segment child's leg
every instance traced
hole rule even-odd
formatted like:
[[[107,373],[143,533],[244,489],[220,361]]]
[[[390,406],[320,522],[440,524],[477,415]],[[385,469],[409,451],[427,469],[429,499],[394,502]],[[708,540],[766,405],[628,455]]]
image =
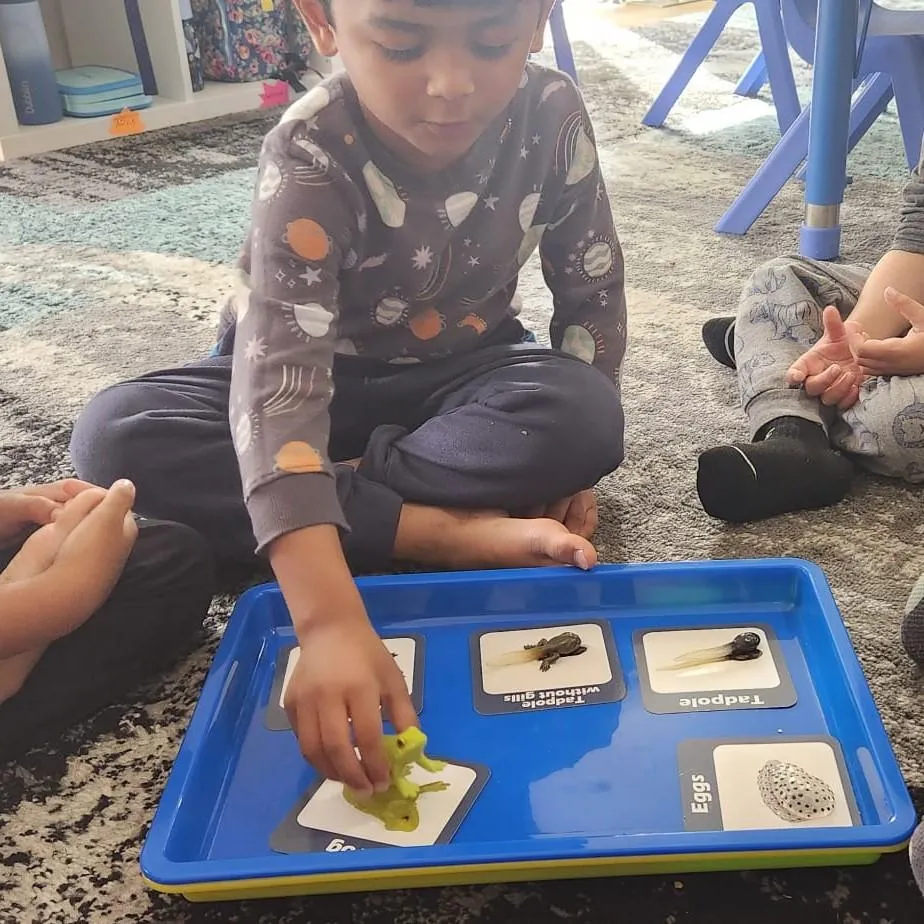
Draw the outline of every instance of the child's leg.
[[[211,557],[202,538],[188,528],[172,523],[141,521],[139,535],[121,577],[108,601],[77,630],[48,647],[15,695],[0,704],[0,757],[9,758],[38,743],[43,742],[119,699],[167,665],[190,645],[206,614],[214,589],[214,571]]]
[[[919,888],[924,894],[924,821],[922,821],[917,828],[912,837],[909,850],[909,855],[913,874]]]
[[[823,329],[821,317],[825,305],[835,305],[844,317],[853,309],[867,273],[864,268],[823,264],[797,257],[774,259],[757,270],[743,288],[734,327],[734,356],[742,405],[748,417],[752,442],[714,447],[700,455],[696,486],[705,511],[711,515],[734,523],[755,520],[795,510],[827,506],[841,500],[849,489],[853,470],[850,462],[831,448],[827,431],[835,416],[819,400],[787,385],[784,377],[790,365],[820,338]]]
[[[623,420],[619,391],[602,373],[567,355],[525,344],[495,346],[430,364],[407,367],[388,375],[335,373],[336,390],[331,407],[331,457],[336,460],[362,456],[358,472],[347,462],[335,466],[338,496],[351,528],[343,547],[353,571],[386,569],[395,557],[456,566],[496,563],[501,566],[540,563],[548,545],[543,523],[466,517],[445,515],[445,508],[474,512],[488,507],[504,511],[550,503],[593,485],[622,462]],[[205,536],[219,559],[253,561],[254,537],[244,502],[228,421],[231,358],[219,357],[182,368],[155,373],[109,388],[96,396],[78,419],[70,445],[78,476],[103,485],[126,476],[136,484],[138,512],[190,524]]]
[[[491,347],[407,373],[394,383],[382,382],[395,404],[413,402],[423,409],[417,426],[385,425],[372,430],[357,472],[393,490],[408,502],[439,507],[516,510],[547,504],[590,488],[618,467],[623,458],[624,419],[619,390],[602,372],[567,354],[526,344]]]

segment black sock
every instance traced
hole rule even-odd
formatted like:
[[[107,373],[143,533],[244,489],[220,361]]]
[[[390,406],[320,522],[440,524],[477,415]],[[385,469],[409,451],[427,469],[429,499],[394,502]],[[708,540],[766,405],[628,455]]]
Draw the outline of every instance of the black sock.
[[[732,369],[736,368],[734,345],[734,333],[735,317],[717,317],[706,321],[702,328],[702,339],[713,358],[724,365]]]
[[[780,417],[761,428],[754,442],[714,447],[700,454],[697,476],[697,490],[704,509],[709,515],[730,522],[747,522],[799,510],[817,509],[835,504],[845,497],[852,481],[853,464],[832,448],[822,427],[802,418]]]

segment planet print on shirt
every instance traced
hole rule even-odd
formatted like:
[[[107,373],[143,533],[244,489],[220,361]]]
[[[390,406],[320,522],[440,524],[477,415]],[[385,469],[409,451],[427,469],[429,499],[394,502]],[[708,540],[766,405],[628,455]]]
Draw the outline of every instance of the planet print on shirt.
[[[292,474],[315,473],[324,471],[324,464],[319,453],[305,441],[291,441],[283,445],[276,454],[275,461],[277,469]]]
[[[233,445],[237,454],[242,455],[249,451],[260,431],[260,419],[253,411],[238,411],[233,418],[231,428]]]
[[[521,203],[518,212],[518,218],[521,229],[525,234],[518,251],[518,262],[520,266],[524,264],[538,244],[546,228],[546,224],[532,225],[534,220],[541,200],[541,192],[535,191],[526,196]]]
[[[298,185],[309,186],[319,186],[330,185],[333,181],[329,175],[330,158],[328,154],[312,141],[305,139],[299,139],[293,142],[310,156],[310,160],[306,162],[299,162],[293,169],[294,180]]]
[[[399,297],[393,296],[388,296],[380,300],[376,306],[373,313],[376,322],[383,326],[392,326],[397,324],[404,320],[408,309],[408,303]]]
[[[478,195],[473,192],[460,192],[446,199],[445,208],[439,210],[440,217],[447,228],[457,228],[468,218],[478,201]]]
[[[328,88],[322,85],[318,85],[313,88],[304,96],[291,105],[280,120],[280,124],[298,120],[308,121],[314,118],[331,103],[332,97]]]
[[[416,338],[423,341],[434,339],[442,333],[446,326],[445,316],[438,312],[435,308],[430,307],[412,317],[407,325]]]
[[[301,304],[286,304],[285,309],[289,317],[289,327],[298,337],[306,342],[326,336],[330,329],[334,316],[332,312],[317,303]]]
[[[591,325],[584,326],[580,325],[570,325],[565,329],[561,346],[561,350],[589,364],[593,364],[599,355],[605,351],[605,343],[599,331]]]
[[[316,262],[323,261],[329,256],[331,249],[331,243],[328,234],[319,223],[311,219],[302,218],[287,224],[284,240],[294,253],[305,260]]]
[[[239,324],[244,320],[250,308],[252,290],[252,286],[250,276],[243,269],[237,268],[234,273],[233,292],[232,296],[234,303],[236,318],[236,322]]]
[[[372,161],[368,161],[363,168],[362,172],[371,197],[385,225],[391,228],[399,228],[404,226],[406,212],[406,205],[394,184]]]
[[[575,185],[588,177],[594,169],[597,159],[595,147],[586,130],[582,113],[578,111],[573,113],[564,120],[557,139],[556,145],[554,167],[557,175],[565,174],[565,182],[567,186]]]
[[[457,328],[470,328],[479,336],[485,333],[488,329],[488,325],[486,321],[478,315],[474,313],[470,313],[457,323]]]
[[[272,160],[267,160],[263,167],[258,187],[258,198],[260,202],[267,202],[273,199],[279,192],[283,184],[283,174],[278,164]]]
[[[608,241],[596,241],[585,250],[582,259],[582,267],[585,275],[593,280],[603,278],[611,272],[614,264],[614,256],[612,247]]]

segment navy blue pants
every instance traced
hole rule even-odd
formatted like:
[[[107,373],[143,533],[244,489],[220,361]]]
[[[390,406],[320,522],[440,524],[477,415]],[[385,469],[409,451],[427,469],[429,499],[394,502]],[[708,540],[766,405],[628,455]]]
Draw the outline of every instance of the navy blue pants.
[[[346,357],[335,362],[329,453],[333,462],[362,458],[358,470],[347,464],[335,465],[338,496],[351,530],[344,536],[344,550],[352,571],[386,570],[390,565],[402,502],[457,508],[492,508],[513,511],[554,501],[591,487],[623,460],[624,420],[619,391],[605,374],[568,354],[525,343],[491,345],[476,352],[422,365],[395,367]],[[205,536],[219,562],[253,562],[255,543],[229,427],[230,356],[211,356],[182,367],[155,372],[107,388],[94,397],[77,420],[71,439],[72,462],[79,477],[102,485],[124,476],[136,483],[138,513],[188,524]]]
[[[137,540],[110,597],[85,623],[49,646],[17,693],[0,704],[0,762],[21,756],[27,748],[52,741],[78,722],[86,720],[108,705],[126,701],[141,683],[148,682],[194,647],[217,585],[212,557],[202,537],[181,524],[148,520],[140,522]],[[4,569],[19,550],[19,546],[0,550],[0,570]]]

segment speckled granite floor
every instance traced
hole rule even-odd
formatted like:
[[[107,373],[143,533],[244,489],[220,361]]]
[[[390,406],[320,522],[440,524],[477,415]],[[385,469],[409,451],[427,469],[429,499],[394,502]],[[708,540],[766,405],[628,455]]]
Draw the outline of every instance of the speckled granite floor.
[[[600,551],[605,561],[791,555],[815,559],[826,569],[918,806],[924,808],[924,682],[902,655],[897,637],[901,603],[923,563],[919,491],[874,479],[862,479],[851,499],[831,510],[737,528],[725,528],[704,517],[693,489],[696,453],[717,440],[744,436],[732,374],[710,361],[698,338],[701,321],[732,306],[743,275],[756,261],[796,246],[802,190],[788,187],[745,239],[719,237],[710,230],[718,215],[775,142],[775,122],[766,100],[740,101],[730,91],[756,49],[753,22],[742,13],[723,37],[718,52],[661,132],[642,128],[640,117],[700,20],[696,15],[650,27],[573,26],[577,53],[627,261],[631,339],[625,386],[628,421],[628,461],[601,489]],[[139,877],[137,855],[232,601],[218,598],[199,647],[165,678],[19,763],[0,765],[0,924],[111,922],[346,924],[589,922],[736,924],[747,922],[914,924],[924,913],[902,854],[869,868],[541,883],[198,906],[146,891]],[[104,383],[207,350],[214,327],[216,295],[224,289],[245,227],[257,152],[272,117],[263,114],[53,154],[0,168],[0,470],[5,481],[50,479],[66,472],[67,437],[74,412]],[[886,116],[850,160],[854,181],[845,210],[845,258],[872,261],[891,238],[904,168],[894,116]],[[547,325],[549,301],[535,264],[523,277],[522,293],[536,327]]]

